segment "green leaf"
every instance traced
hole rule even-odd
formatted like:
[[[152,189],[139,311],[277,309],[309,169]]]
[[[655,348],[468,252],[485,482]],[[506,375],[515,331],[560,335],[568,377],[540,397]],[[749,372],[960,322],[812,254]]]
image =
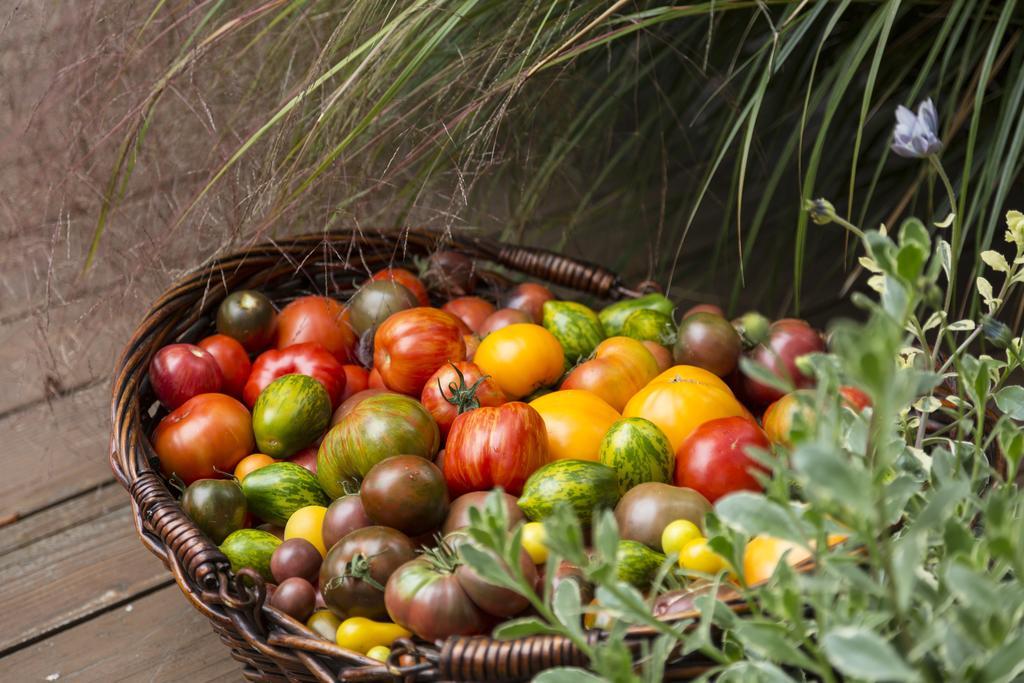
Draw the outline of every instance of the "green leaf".
[[[748,492],[738,492],[726,496],[718,501],[715,506],[716,513],[723,523],[749,536],[765,534],[792,541],[807,547],[810,529],[800,522],[793,513],[786,510],[780,505],[759,494]]]
[[[873,509],[870,476],[860,461],[834,447],[816,443],[806,443],[798,446],[793,453],[794,468],[803,476],[807,483],[807,495],[814,499],[837,504],[857,511],[863,515],[871,513]]]
[[[1004,604],[1001,600],[998,587],[994,586],[989,578],[980,574],[961,562],[952,562],[946,568],[943,578],[947,588],[964,606],[988,616],[1001,613]]]
[[[527,617],[504,622],[498,625],[493,632],[495,638],[503,640],[511,640],[536,635],[556,635],[562,632],[557,629],[552,627],[535,617]]]
[[[740,368],[743,375],[753,380],[787,394],[795,389],[795,387],[791,379],[780,377],[763,364],[754,361],[745,356],[740,356]]]
[[[1000,410],[1010,417],[1017,420],[1024,420],[1024,387],[1017,385],[1005,387],[995,394],[995,401]]]
[[[907,664],[887,641],[869,629],[853,626],[845,626],[832,629],[824,635],[822,642],[827,658],[840,672],[855,679],[869,681],[917,681],[919,676]]]
[[[495,585],[507,588],[521,594],[520,586],[510,575],[499,559],[489,552],[480,549],[469,543],[461,545],[459,551],[467,565],[475,571],[486,581]]]
[[[603,559],[610,562],[616,560],[619,541],[619,537],[617,525],[613,510],[595,510],[594,515],[594,527],[593,536],[595,548]]]
[[[794,643],[797,639],[788,634],[785,628],[777,623],[759,622],[744,620],[738,620],[734,626],[732,631],[745,647],[771,661],[796,666],[812,672],[818,672],[818,667],[813,660]]]
[[[533,678],[534,683],[606,683],[606,679],[602,678],[583,669],[575,667],[563,667],[548,669]]]
[[[997,272],[1009,273],[1011,269],[1005,257],[999,252],[993,250],[989,250],[981,253],[980,257],[984,263]]]
[[[581,598],[578,583],[572,580],[562,580],[555,590],[552,602],[552,609],[554,614],[565,627],[578,635],[582,635],[581,612]]]
[[[770,662],[752,661],[740,661],[730,665],[723,670],[715,680],[719,683],[793,683],[794,679],[789,676],[782,670]]]

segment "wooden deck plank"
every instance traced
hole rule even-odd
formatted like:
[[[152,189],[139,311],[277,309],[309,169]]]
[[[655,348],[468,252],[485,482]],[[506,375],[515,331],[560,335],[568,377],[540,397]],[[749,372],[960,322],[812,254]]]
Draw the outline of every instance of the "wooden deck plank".
[[[94,488],[112,479],[107,457],[109,446],[109,385],[104,382],[77,392],[56,398],[51,402],[42,401],[32,407],[0,418],[0,441],[3,445],[5,476],[0,477],[0,518],[23,515],[74,494]]]
[[[241,680],[241,668],[209,626],[207,620],[189,605],[176,585],[172,585],[53,636],[0,660],[0,680],[11,681],[144,681],[209,683]]]
[[[67,530],[80,524],[89,523],[111,511],[124,506],[128,498],[127,492],[111,477],[108,481],[44,509],[35,514],[0,527],[0,556],[6,555],[26,546]]]
[[[0,652],[8,651],[22,643],[44,637],[67,625],[86,618],[143,592],[165,584],[171,576],[158,559],[144,549],[136,535],[131,519],[129,506],[125,505],[88,522],[72,527],[0,557],[0,614]]]

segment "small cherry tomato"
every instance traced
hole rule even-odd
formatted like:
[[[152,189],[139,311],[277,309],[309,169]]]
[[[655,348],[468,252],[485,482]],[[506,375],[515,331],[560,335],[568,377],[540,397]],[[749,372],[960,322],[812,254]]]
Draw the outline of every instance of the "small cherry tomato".
[[[692,540],[702,537],[702,533],[699,527],[691,521],[686,519],[678,519],[667,525],[662,533],[661,539],[663,551],[666,554],[679,553],[686,544]]]
[[[812,429],[817,419],[814,410],[800,399],[803,397],[810,398],[814,395],[808,390],[799,390],[785,395],[769,405],[762,417],[762,423],[768,438],[771,442],[788,446],[793,444],[794,428],[799,420],[801,430]]]
[[[366,654],[368,658],[374,659],[383,663],[387,661],[391,653],[391,649],[385,646],[379,645],[369,649]]]
[[[546,540],[546,533],[542,522],[528,522],[523,526],[522,535],[522,546],[536,565],[544,564],[548,557],[549,551],[545,544]]]
[[[213,356],[222,374],[223,380],[222,392],[237,398],[241,398],[244,387],[248,379],[252,365],[248,355],[242,344],[233,338],[222,334],[216,334],[201,340],[198,345]]]
[[[802,355],[826,350],[825,344],[820,333],[803,320],[793,319],[782,319],[771,324],[767,340],[747,352],[749,359],[767,369],[780,378],[793,382],[796,388],[808,388],[814,385],[814,379],[802,373],[795,364]],[[766,405],[782,397],[783,393],[776,388],[765,385],[750,377],[744,376],[744,394],[755,404],[761,406]]]
[[[256,453],[244,457],[235,467],[233,474],[236,479],[240,482],[250,473],[255,470],[278,461],[270,456],[262,453]]]
[[[284,535],[285,540],[296,538],[302,538],[311,543],[322,555],[326,555],[326,549],[322,533],[323,523],[328,508],[321,506],[314,505],[300,508],[291,514],[285,526]]]
[[[324,296],[307,296],[294,300],[279,313],[277,321],[276,346],[279,350],[297,344],[308,342],[317,342],[341,363],[346,363],[353,359],[357,340],[357,336],[351,325],[347,308],[337,301]]]
[[[707,574],[714,574],[729,567],[725,560],[711,549],[706,538],[700,537],[689,541],[680,549],[678,562],[680,567],[695,572],[699,572]]]
[[[217,332],[238,340],[248,352],[258,352],[270,344],[274,337],[277,313],[271,301],[262,293],[249,290],[238,290],[228,295],[220,305],[217,312],[216,323]]]
[[[395,282],[405,287],[414,294],[420,306],[430,306],[429,296],[426,288],[422,281],[411,272],[406,269],[397,267],[389,267],[375,273],[371,276],[371,280],[379,281],[382,280]]]
[[[512,399],[524,398],[542,387],[553,385],[561,377],[564,367],[564,352],[560,343],[550,332],[540,325],[523,323],[510,325],[490,334],[479,343],[474,360],[484,373],[493,377],[501,389]]]
[[[744,551],[743,561],[744,569],[744,579],[748,585],[758,584],[770,578],[774,573],[777,566],[784,559],[790,566],[797,565],[811,556],[809,550],[795,543],[764,535],[758,535],[749,541]]]
[[[341,624],[341,620],[329,610],[325,609],[321,609],[314,612],[306,623],[307,627],[319,636],[327,640],[335,641],[338,629]]]

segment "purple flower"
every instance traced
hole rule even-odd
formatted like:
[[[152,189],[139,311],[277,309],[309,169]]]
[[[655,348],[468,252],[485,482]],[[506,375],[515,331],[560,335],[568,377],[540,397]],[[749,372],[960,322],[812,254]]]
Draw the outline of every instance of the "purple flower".
[[[895,128],[891,148],[898,155],[910,158],[924,158],[939,153],[944,146],[938,137],[938,123],[936,110],[933,102],[930,98],[919,103],[916,116],[912,111],[901,105],[896,110],[897,123]]]

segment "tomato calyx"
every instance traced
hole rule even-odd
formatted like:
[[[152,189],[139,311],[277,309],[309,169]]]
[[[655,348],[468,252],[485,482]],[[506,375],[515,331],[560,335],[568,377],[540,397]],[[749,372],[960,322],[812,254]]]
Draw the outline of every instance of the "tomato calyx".
[[[471,387],[466,385],[464,373],[453,363],[448,362],[458,377],[458,385],[455,381],[449,382],[448,389],[451,395],[446,395],[439,378],[437,382],[441,397],[457,408],[459,414],[482,407],[476,395],[481,385],[491,377],[483,374]]]
[[[339,587],[343,582],[349,578],[364,582],[368,585],[380,591],[384,591],[385,587],[372,576],[370,560],[373,556],[368,556],[363,553],[357,553],[345,564],[343,572],[331,579],[324,587],[327,591]]]
[[[421,554],[424,559],[428,561],[432,568],[440,573],[453,575],[462,562],[455,547],[449,540],[438,535],[435,539],[436,546],[424,549]]]

